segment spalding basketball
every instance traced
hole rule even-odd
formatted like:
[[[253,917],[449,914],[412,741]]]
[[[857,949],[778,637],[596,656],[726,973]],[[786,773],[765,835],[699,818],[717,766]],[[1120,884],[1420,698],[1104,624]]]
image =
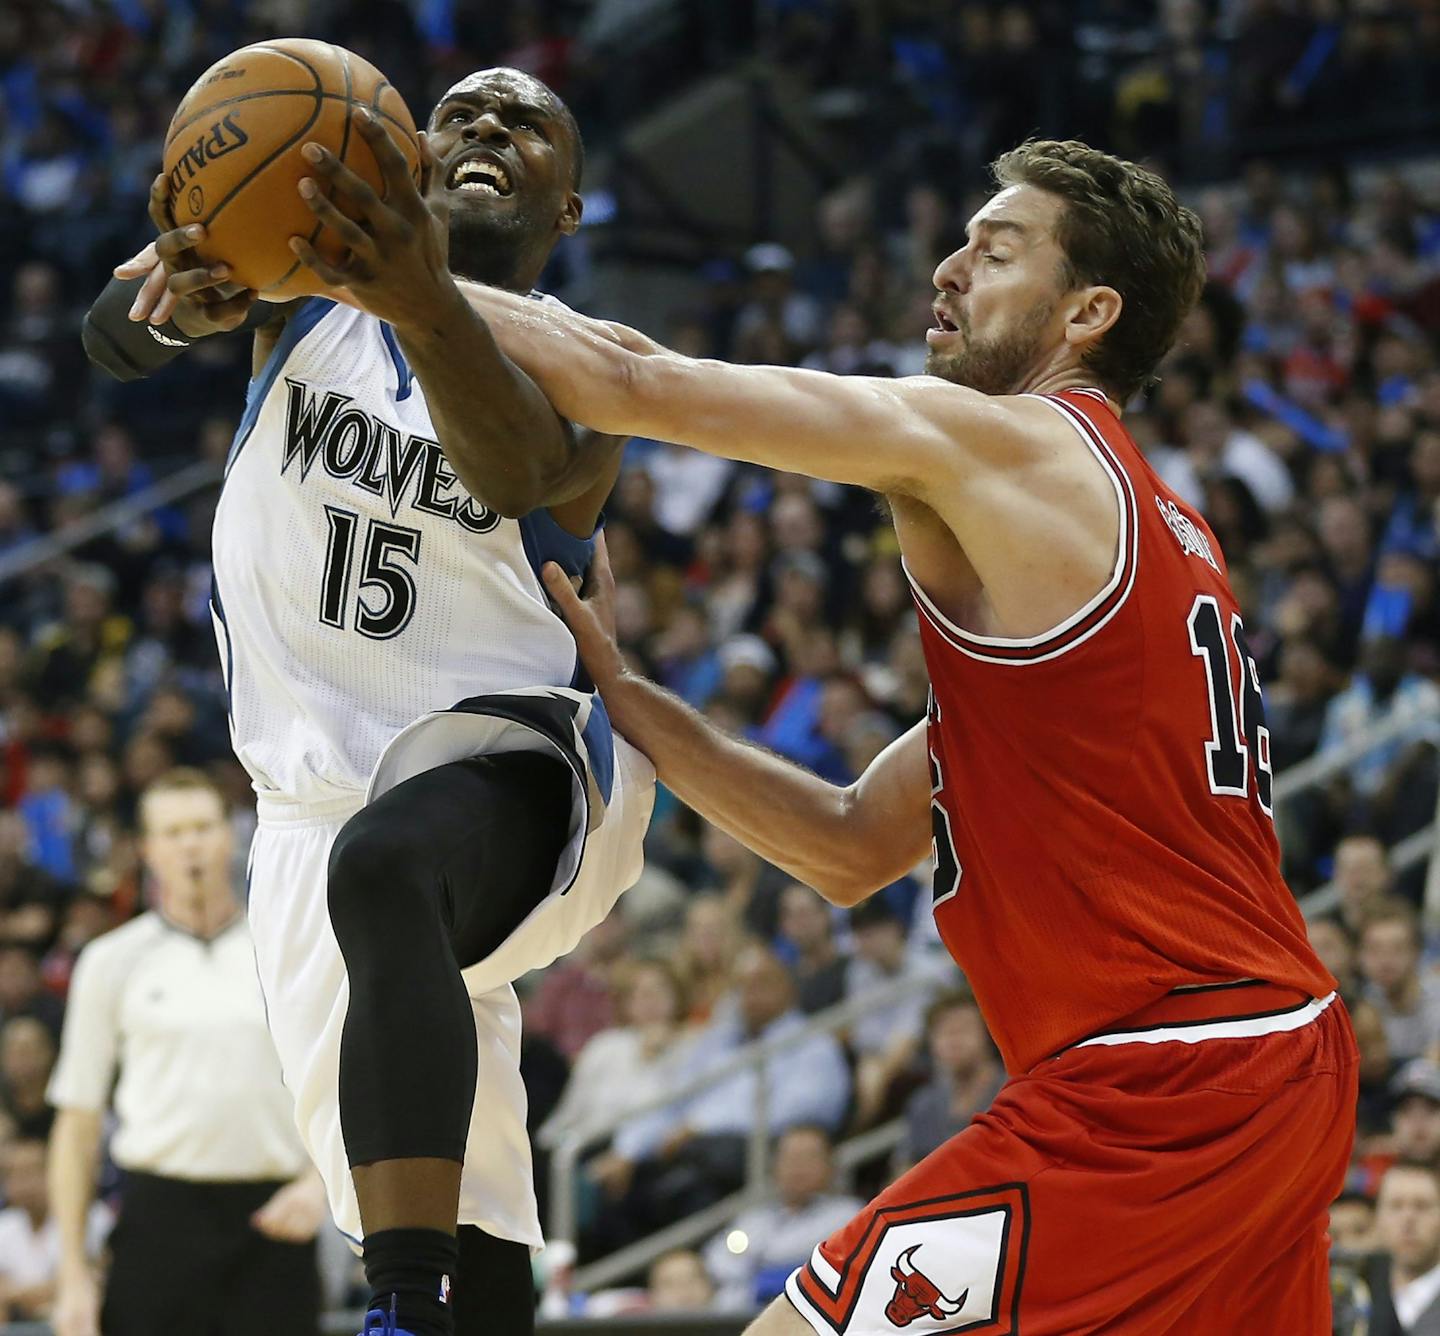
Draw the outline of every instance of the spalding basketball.
[[[380,171],[371,150],[352,122],[352,110],[363,106],[378,118],[404,155],[418,181],[419,155],[414,122],[401,96],[375,67],[346,49],[321,41],[286,38],[243,47],[222,59],[200,77],[177,108],[166,136],[164,159],[175,226],[204,223],[208,234],[199,252],[207,263],[227,263],[234,282],[256,290],[267,300],[282,300],[318,291],[324,286],[313,272],[298,261],[288,245],[290,236],[306,236],[323,257],[338,262],[345,250],[336,238],[319,224],[297,191],[299,180],[316,174],[300,151],[307,141],[320,143],[382,194]]]

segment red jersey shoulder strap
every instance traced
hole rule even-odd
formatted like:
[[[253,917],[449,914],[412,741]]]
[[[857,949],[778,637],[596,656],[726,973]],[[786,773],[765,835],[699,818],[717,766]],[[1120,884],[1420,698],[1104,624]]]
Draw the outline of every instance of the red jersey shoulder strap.
[[[1080,390],[1038,397],[1067,420],[1107,473],[1115,490],[1119,514],[1119,539],[1114,567],[1104,587],[1080,609],[1044,634],[1027,638],[984,637],[960,628],[944,616],[913,578],[909,580],[922,617],[953,648],[976,661],[1020,666],[1048,661],[1089,639],[1113,618],[1128,598],[1135,581],[1139,552],[1137,503],[1133,481],[1118,451],[1092,416],[1104,412],[1114,430],[1118,425],[1099,391]],[[1099,397],[1100,405],[1093,404],[1092,396]],[[1077,402],[1072,396],[1086,396]]]

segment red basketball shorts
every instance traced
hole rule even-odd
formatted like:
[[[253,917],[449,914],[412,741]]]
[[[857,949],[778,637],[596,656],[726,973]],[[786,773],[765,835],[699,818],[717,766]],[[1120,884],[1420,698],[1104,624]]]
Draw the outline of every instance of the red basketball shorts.
[[[1005,1084],[989,1111],[909,1171],[820,1246],[787,1283],[787,1298],[820,1336],[883,1336],[965,1332],[970,1336],[1331,1336],[1326,1227],[1328,1205],[1340,1190],[1352,1145],[1357,1094],[1355,1046],[1347,1014],[1338,999],[1311,1000],[1264,983],[1168,997],[1116,1031],[1079,1044]]]

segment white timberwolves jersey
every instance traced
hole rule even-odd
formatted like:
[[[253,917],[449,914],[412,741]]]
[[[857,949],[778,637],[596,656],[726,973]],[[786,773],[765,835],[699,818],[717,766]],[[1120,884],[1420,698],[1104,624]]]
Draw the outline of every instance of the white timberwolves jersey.
[[[233,746],[258,789],[301,802],[323,802],[361,793],[382,750],[398,731],[421,715],[475,695],[521,687],[570,686],[578,664],[568,628],[550,609],[537,572],[547,558],[575,570],[588,559],[589,544],[565,533],[542,511],[518,521],[502,518],[466,493],[440,451],[420,384],[413,378],[389,326],[347,306],[314,297],[296,309],[259,377],[252,382],[216,514],[213,548],[215,621],[230,699]]]

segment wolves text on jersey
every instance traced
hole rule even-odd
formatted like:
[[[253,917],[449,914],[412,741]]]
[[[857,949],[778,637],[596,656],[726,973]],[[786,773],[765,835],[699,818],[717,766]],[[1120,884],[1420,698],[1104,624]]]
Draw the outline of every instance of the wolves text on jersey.
[[[297,461],[300,480],[303,484],[317,460],[326,474],[386,500],[393,518],[405,502],[412,510],[453,520],[470,533],[483,534],[496,529],[501,517],[463,492],[450,493],[457,480],[437,441],[402,431],[355,406],[352,397],[332,390],[321,394],[287,376],[287,400],[284,448],[280,471],[282,475]]]
[[[1155,497],[1158,510],[1186,554],[1202,557],[1218,574],[1220,569],[1206,534],[1177,507],[1173,500],[1162,500],[1159,496]]]

